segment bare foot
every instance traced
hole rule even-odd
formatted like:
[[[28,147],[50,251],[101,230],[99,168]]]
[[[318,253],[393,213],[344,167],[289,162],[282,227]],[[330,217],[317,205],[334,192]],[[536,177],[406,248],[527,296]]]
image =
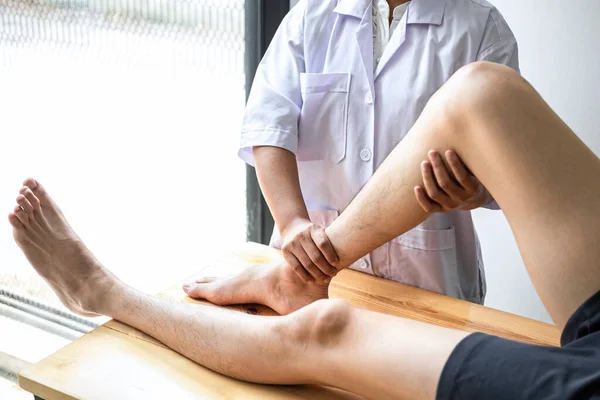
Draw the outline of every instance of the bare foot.
[[[13,237],[35,270],[47,281],[63,303],[72,311],[82,315],[93,316],[101,314],[102,302],[116,281],[115,277],[102,266],[71,228],[61,211],[48,195],[43,187],[33,179],[26,179],[17,198],[17,205],[8,218],[13,228]]]
[[[222,278],[207,277],[184,285],[183,289],[190,297],[205,299],[215,304],[222,305],[255,303],[267,305],[281,315],[289,314],[317,300],[328,298],[328,284],[308,284],[303,282],[283,260],[267,264],[253,266],[232,277]]]

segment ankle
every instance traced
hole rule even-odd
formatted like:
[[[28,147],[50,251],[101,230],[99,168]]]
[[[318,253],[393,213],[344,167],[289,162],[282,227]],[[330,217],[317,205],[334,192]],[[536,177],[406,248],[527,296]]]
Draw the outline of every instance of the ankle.
[[[281,283],[285,281],[290,279],[289,271],[286,264],[278,264],[276,265],[269,266],[270,271],[266,269],[262,278],[266,283],[266,293],[263,293],[263,296],[268,299],[278,299],[287,294],[282,292],[282,287]]]
[[[88,310],[97,314],[113,317],[120,307],[122,309],[122,298],[127,286],[108,271],[103,269],[96,274],[91,278],[88,286],[89,296],[86,304],[82,305]]]

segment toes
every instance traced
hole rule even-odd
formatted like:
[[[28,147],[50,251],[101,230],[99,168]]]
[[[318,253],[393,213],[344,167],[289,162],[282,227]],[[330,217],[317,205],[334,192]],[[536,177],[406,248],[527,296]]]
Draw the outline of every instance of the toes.
[[[189,296],[195,298],[205,298],[205,297],[201,295],[206,293],[205,292],[202,287],[204,285],[200,284],[199,284],[194,281],[195,282],[190,282],[184,283],[182,287],[185,293]]]
[[[24,227],[20,221],[15,214],[16,213],[10,213],[8,217],[9,222],[13,228],[18,229],[24,229]]]
[[[198,284],[207,283],[211,283],[217,280],[219,278],[215,277],[201,277],[203,278],[196,279],[195,283],[200,283]]]
[[[23,182],[23,186],[28,187],[35,195],[39,200],[42,205],[47,201],[49,201],[47,193],[44,187],[37,181],[32,178],[28,178]]]
[[[33,213],[33,207],[29,201],[24,195],[21,194],[17,196],[16,201],[19,206],[23,209],[28,216],[32,217]]]
[[[214,296],[215,290],[211,285],[204,283],[190,282],[184,284],[183,287],[184,292],[190,297],[197,299],[205,299],[214,302]]]
[[[31,178],[27,178],[23,183],[23,186],[29,187],[30,189],[35,190],[39,187],[41,188],[41,186],[35,179]]]
[[[29,187],[26,187],[22,188],[21,194],[26,197],[26,198],[29,202],[34,210],[36,211],[40,211],[40,201],[37,197]]]
[[[215,291],[214,288],[211,288],[212,285],[206,285],[214,282],[219,278],[215,277],[203,277],[197,279],[194,281],[188,282],[183,284],[183,289],[190,297],[208,299],[208,295],[212,297]]]
[[[15,208],[13,213],[19,221],[23,226],[28,226],[29,222],[27,214],[23,210],[20,206],[15,207]]]

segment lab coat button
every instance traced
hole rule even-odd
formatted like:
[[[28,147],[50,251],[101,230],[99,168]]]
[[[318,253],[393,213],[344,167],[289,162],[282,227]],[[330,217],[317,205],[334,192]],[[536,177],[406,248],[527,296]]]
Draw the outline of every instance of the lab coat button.
[[[363,259],[361,259],[357,261],[357,266],[363,269],[366,269],[368,267],[368,263]]]
[[[373,97],[371,93],[372,92],[367,92],[366,96],[365,97],[366,103],[368,104],[372,104],[373,102]]]
[[[366,162],[371,160],[372,155],[371,151],[367,148],[361,150],[360,155],[361,160],[365,161]]]

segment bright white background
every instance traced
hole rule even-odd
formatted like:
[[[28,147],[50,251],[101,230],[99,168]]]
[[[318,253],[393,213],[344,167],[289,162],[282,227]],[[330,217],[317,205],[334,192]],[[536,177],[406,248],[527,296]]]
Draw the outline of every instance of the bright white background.
[[[600,42],[600,3],[596,0],[571,0],[567,2],[556,0],[494,0],[495,4],[510,25],[520,45],[521,68],[523,76],[529,80],[553,108],[596,154],[600,155],[600,54],[597,47]],[[551,321],[534,289],[528,276],[507,222],[501,213],[486,211],[475,211],[475,219],[482,244],[488,279],[488,293],[486,305],[549,322]],[[591,186],[599,183],[590,181]]]
[[[205,264],[208,257],[245,240],[245,168],[237,153],[244,102],[243,48],[243,4],[224,24],[239,24],[231,30],[241,32],[236,43],[234,33],[222,35],[228,39],[222,43],[214,32],[209,32],[207,44],[174,41],[167,35],[137,35],[124,32],[89,31],[90,45],[69,47],[35,41],[3,42],[0,58],[0,212],[0,284],[47,298],[48,293],[13,242],[6,216],[11,209],[23,179],[30,175],[41,181],[58,202],[76,230],[102,262],[128,283],[147,291],[158,290]]]
[[[493,0],[493,4],[500,10],[511,27],[519,43],[522,73],[536,88],[554,109],[596,154],[600,154],[600,54],[597,47],[600,42],[600,2],[596,0],[571,0],[567,2],[559,0]],[[488,282],[487,306],[545,321],[551,321],[528,276],[507,222],[502,213],[483,210],[475,212],[475,221],[482,244]],[[591,186],[599,182],[590,182]]]
[[[99,22],[85,13],[75,21],[62,17],[59,9],[40,22],[27,12],[28,3],[8,0],[0,5],[0,285],[60,306],[56,297],[31,268],[14,243],[6,216],[13,207],[23,178],[31,175],[42,182],[60,205],[78,233],[103,263],[128,283],[144,291],[154,292],[173,284],[205,265],[208,259],[245,241],[245,166],[236,156],[244,102],[244,0],[212,0],[170,3],[207,9],[199,13],[200,23],[186,30],[179,26],[134,22],[118,30],[109,28],[124,17]],[[4,317],[0,317],[0,351],[34,363],[66,344],[67,340]],[[0,378],[0,398],[27,398],[31,396]],[[134,8],[145,5],[140,2],[122,2]],[[10,8],[14,3],[22,11],[20,15]],[[54,35],[53,41],[39,40]]]

